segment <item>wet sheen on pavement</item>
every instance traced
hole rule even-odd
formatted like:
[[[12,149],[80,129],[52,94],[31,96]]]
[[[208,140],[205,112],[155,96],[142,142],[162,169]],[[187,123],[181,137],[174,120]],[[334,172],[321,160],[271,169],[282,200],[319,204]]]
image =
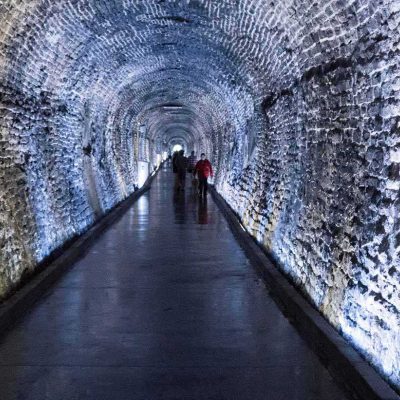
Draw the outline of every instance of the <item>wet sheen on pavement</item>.
[[[272,400],[337,400],[346,398],[327,372],[274,303],[232,235],[224,218],[211,198],[204,202],[194,196],[188,183],[185,194],[173,194],[173,174],[165,166],[153,182],[152,189],[139,199],[123,217],[107,231],[79,262],[73,267],[14,329],[0,340],[0,399],[5,400],[79,400],[155,400],[159,399]]]

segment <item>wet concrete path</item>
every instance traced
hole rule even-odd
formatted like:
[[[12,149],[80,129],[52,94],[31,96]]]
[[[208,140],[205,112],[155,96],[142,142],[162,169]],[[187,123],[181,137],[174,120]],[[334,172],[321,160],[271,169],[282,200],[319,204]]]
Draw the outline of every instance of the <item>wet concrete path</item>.
[[[0,399],[5,400],[17,399],[42,400],[142,400],[173,399],[282,400],[345,399],[344,395],[273,302],[231,233],[226,222],[211,198],[205,204],[190,194],[190,187],[184,195],[174,196],[172,188],[172,173],[165,168],[154,181],[151,191],[141,197],[123,217],[104,234],[90,250],[8,335],[0,340]]]

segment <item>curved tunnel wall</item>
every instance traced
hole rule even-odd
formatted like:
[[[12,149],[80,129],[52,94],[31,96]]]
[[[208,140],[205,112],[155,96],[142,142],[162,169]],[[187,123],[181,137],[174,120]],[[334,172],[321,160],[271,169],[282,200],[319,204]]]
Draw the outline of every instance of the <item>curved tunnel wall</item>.
[[[90,226],[97,218],[134,191],[138,181],[138,147],[149,141],[149,160],[179,133],[197,152],[205,149],[216,168],[215,186],[241,217],[245,226],[274,257],[284,271],[337,329],[343,333],[394,386],[400,387],[399,208],[400,171],[399,38],[399,1],[271,1],[248,0],[232,1],[189,0],[185,2],[165,1],[36,0],[32,1],[0,0],[0,255],[0,296],[5,296],[52,251]],[[170,104],[182,106],[173,111],[165,109]],[[145,136],[138,134],[141,125],[145,125]]]

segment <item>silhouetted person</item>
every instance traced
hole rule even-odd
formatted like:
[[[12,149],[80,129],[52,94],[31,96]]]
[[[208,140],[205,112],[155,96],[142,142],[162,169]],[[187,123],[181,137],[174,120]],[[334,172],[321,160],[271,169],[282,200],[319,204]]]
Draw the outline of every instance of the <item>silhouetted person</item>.
[[[175,151],[172,156],[172,165],[173,173],[177,173],[177,170],[176,159],[179,153],[178,151]]]
[[[187,170],[188,160],[184,155],[184,150],[180,150],[179,153],[176,158],[175,164],[176,164],[178,179],[178,189],[183,190],[184,190],[185,186],[186,170]]]
[[[192,151],[190,156],[188,158],[188,166],[187,170],[189,173],[193,173],[196,165],[197,163],[197,158],[194,151]]]
[[[174,188],[176,191],[179,187],[179,183],[178,170],[176,162],[176,160],[178,156],[178,151],[176,151],[173,153],[172,160],[172,169],[174,174],[175,174],[174,184]]]
[[[208,187],[208,177],[213,176],[213,172],[212,167],[210,161],[206,158],[204,153],[202,153],[201,158],[197,163],[195,169],[194,174],[195,176],[197,172],[199,183],[199,196],[203,196],[202,195],[206,196]]]
[[[188,166],[187,171],[192,174],[194,173],[195,167],[198,161],[194,151],[192,151],[190,156],[188,158]],[[198,185],[198,180],[194,177],[193,176],[192,183],[192,189],[194,193],[196,192]]]

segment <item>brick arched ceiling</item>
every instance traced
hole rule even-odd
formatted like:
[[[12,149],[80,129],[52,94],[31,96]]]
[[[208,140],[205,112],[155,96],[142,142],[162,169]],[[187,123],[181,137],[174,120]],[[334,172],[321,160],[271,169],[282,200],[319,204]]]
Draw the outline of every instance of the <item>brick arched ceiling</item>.
[[[247,229],[275,258],[282,269],[324,315],[397,388],[400,383],[399,218],[400,163],[399,0],[353,0],[349,1],[273,0],[0,0],[0,217],[0,296],[5,296],[52,251],[90,226],[98,217],[134,191],[137,180],[137,134],[143,126],[154,153],[180,140],[198,151],[206,151],[216,170],[216,187],[241,218]]]

